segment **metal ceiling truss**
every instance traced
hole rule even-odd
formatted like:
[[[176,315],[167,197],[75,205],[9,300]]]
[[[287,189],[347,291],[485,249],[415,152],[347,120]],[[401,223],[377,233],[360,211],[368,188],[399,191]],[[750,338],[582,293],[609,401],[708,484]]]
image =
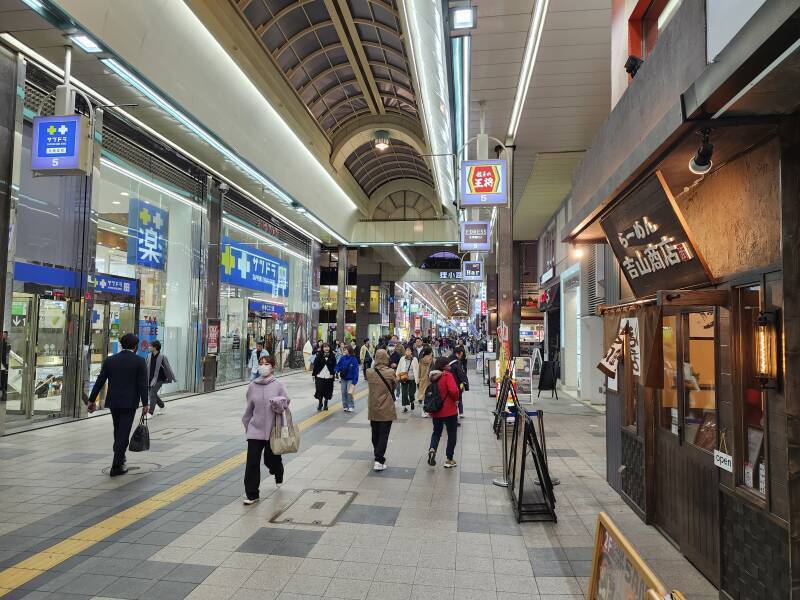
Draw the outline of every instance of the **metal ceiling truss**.
[[[408,116],[419,124],[417,97],[414,89],[396,0],[229,0],[242,17],[328,139],[332,141],[338,130],[366,115],[380,116],[389,113]],[[358,147],[344,162],[367,195],[385,183],[400,178],[416,179],[433,186],[433,177],[425,160],[418,152],[397,139],[391,139],[391,158],[373,157],[364,162],[365,147]]]

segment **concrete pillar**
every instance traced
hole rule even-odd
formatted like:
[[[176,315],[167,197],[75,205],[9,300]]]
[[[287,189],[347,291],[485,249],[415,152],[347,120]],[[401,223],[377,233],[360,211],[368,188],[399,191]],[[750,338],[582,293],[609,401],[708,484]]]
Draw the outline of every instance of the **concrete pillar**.
[[[498,328],[504,325],[508,328],[509,342],[508,353],[512,352],[511,342],[514,338],[518,338],[518,324],[516,334],[513,330],[513,321],[514,271],[513,232],[513,202],[510,201],[507,207],[499,208],[497,212],[496,229],[497,300]],[[513,180],[513,148],[509,147],[500,154],[500,158],[505,158],[507,165],[510,198],[513,198],[512,184]]]
[[[205,236],[205,279],[203,305],[205,310],[204,318],[201,324],[202,336],[202,392],[210,392],[215,390],[218,363],[216,355],[205,355],[208,319],[220,319],[220,262],[222,231],[222,220],[224,199],[223,192],[218,182],[209,177],[206,184],[207,224]]]
[[[320,284],[321,268],[320,264],[321,252],[321,247],[319,243],[312,239],[310,243],[311,271],[311,294],[310,303],[309,326],[310,329],[309,338],[314,346],[317,342],[320,316]]]
[[[344,341],[344,337],[346,320],[346,298],[348,265],[348,248],[345,246],[339,246],[338,251],[337,292],[337,303],[336,342]]]

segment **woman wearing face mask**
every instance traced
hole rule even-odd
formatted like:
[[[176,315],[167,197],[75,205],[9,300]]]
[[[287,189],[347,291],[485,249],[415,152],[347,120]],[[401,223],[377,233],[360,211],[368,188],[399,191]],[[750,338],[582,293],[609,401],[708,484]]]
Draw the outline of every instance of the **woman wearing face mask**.
[[[316,355],[313,366],[312,373],[315,383],[315,392],[314,396],[318,401],[318,411],[324,410],[328,410],[328,402],[332,397],[334,385],[334,378],[337,364],[335,355],[331,350],[330,344],[325,343],[320,351]]]
[[[284,469],[281,456],[272,453],[269,441],[276,418],[280,419],[290,402],[283,384],[274,377],[274,358],[266,356],[259,358],[257,377],[250,384],[247,391],[247,405],[242,421],[245,428],[248,445],[244,482],[246,497],[243,504],[250,505],[258,501],[261,475],[260,468],[262,452],[264,463],[278,486],[283,482]]]

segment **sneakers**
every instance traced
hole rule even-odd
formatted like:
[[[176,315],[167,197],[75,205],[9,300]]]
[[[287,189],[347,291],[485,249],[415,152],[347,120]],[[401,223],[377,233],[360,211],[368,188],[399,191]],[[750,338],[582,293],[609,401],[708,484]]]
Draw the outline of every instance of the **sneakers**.
[[[423,411],[422,417],[425,418],[429,418],[429,414],[428,413]]]
[[[386,464],[383,464],[376,461],[374,464],[373,470],[376,471],[382,471],[387,469],[387,468]]]
[[[403,413],[407,413],[408,412],[408,408],[407,407],[403,407]]]
[[[457,463],[453,460],[448,459],[444,464],[444,468],[453,468],[457,466]]]
[[[465,413],[461,413],[460,415],[459,413],[459,418],[461,419],[465,418]]]
[[[154,414],[147,412],[145,415],[145,419],[148,420],[152,419],[154,415]]]
[[[257,503],[259,500],[259,498],[252,499],[246,498],[243,502],[243,504],[248,506]]]
[[[154,414],[158,416],[159,415],[164,415],[166,412],[166,406],[162,407],[157,407]]]
[[[436,454],[436,450],[432,448],[430,449],[429,449],[427,462],[429,466],[435,466],[436,464],[435,458]]]

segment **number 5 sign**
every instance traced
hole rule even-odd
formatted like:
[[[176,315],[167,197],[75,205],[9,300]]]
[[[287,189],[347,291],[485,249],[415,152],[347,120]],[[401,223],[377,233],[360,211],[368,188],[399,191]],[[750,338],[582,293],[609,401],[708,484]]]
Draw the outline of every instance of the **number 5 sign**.
[[[505,160],[479,160],[475,161],[461,161],[461,179],[460,192],[461,207],[480,206],[505,206],[508,200],[507,185],[507,168]]]

